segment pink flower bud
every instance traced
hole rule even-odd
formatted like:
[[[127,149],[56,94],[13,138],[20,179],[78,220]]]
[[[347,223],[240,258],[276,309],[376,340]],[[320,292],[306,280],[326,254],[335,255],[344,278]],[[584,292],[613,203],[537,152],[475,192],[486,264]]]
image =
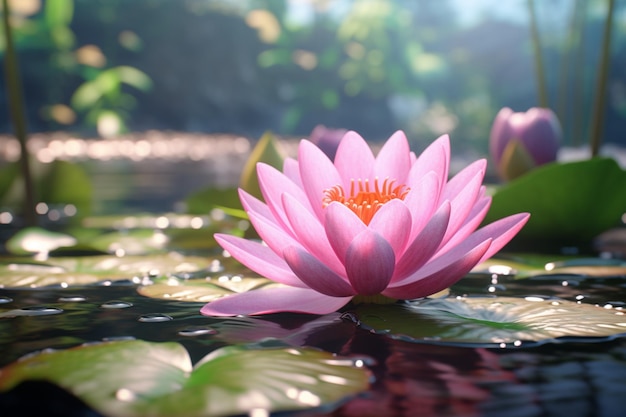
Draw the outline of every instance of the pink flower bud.
[[[539,165],[555,161],[562,134],[560,123],[551,109],[533,107],[526,112],[514,112],[509,108],[505,107],[500,110],[494,121],[490,136],[490,148],[491,158],[495,163],[499,174],[503,179],[510,180]]]

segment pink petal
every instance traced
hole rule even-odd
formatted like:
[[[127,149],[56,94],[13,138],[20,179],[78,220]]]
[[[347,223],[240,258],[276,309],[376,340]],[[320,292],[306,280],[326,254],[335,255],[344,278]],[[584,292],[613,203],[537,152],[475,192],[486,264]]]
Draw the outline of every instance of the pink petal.
[[[233,236],[220,234],[215,234],[216,241],[236,259],[250,269],[267,278],[276,282],[296,287],[306,288],[306,286],[291,270],[285,261],[277,255],[269,248],[259,243]]]
[[[504,107],[499,111],[494,120],[490,134],[490,138],[489,142],[490,148],[490,154],[493,161],[498,165],[502,155],[502,154],[507,144],[512,136],[510,136],[508,121],[509,117],[513,114],[513,110],[507,107]]]
[[[447,229],[451,209],[450,204],[445,202],[432,217],[426,226],[421,232],[409,245],[402,256],[397,260],[392,283],[402,280],[419,269],[433,256],[440,244]]]
[[[296,184],[299,188],[303,188],[302,185],[302,181],[300,175],[298,162],[292,158],[286,158],[284,162],[283,173]]]
[[[288,194],[283,194],[283,204],[285,211],[299,243],[297,246],[303,245],[304,248],[337,274],[345,276],[345,268],[328,241],[324,227],[320,222],[319,219],[305,209],[300,202]]]
[[[276,254],[280,256],[285,248],[289,246],[300,246],[300,243],[293,237],[283,229],[276,225],[276,223],[270,221],[266,218],[257,214],[256,212],[251,211],[247,213],[254,228],[265,244]]]
[[[375,159],[373,154],[367,142],[357,133],[353,131],[348,131],[340,141],[334,161],[337,170],[342,179],[341,183],[348,192],[351,179],[369,179]]]
[[[427,296],[443,290],[449,287],[465,276],[480,260],[483,255],[489,248],[491,241],[488,240],[476,246],[462,256],[451,262],[434,266],[428,269],[428,273],[420,273],[419,278],[408,284],[389,288],[381,294],[392,298],[405,299],[412,299]]]
[[[405,135],[402,131],[397,131],[388,139],[381,149],[376,158],[374,166],[374,177],[378,178],[381,180],[388,178],[392,180],[396,180],[398,184],[403,184],[406,182],[408,173],[411,167],[410,149],[409,144]]]
[[[508,243],[521,229],[525,225],[531,215],[527,213],[519,213],[498,220],[485,226],[473,233],[470,237],[479,240],[487,237],[492,239],[492,244],[480,260],[479,263],[489,258],[494,255]]]
[[[312,255],[297,247],[288,247],[283,253],[285,260],[295,274],[306,284],[312,289],[326,295],[336,297],[343,297],[352,296],[356,294],[354,289],[340,276],[336,274]]]
[[[453,200],[457,195],[463,191],[469,182],[473,180],[476,176],[480,176],[480,180],[481,184],[485,173],[487,163],[485,159],[480,159],[470,164],[454,176],[446,185],[440,201],[446,200]]]
[[[330,297],[307,288],[269,288],[267,289],[257,290],[231,295],[206,304],[201,310],[202,315],[213,316],[256,315],[283,312],[290,312],[312,314],[328,314],[336,311],[348,303],[352,297]]]
[[[412,216],[411,230],[408,241],[412,241],[427,223],[437,208],[437,203],[439,199],[438,195],[440,186],[438,182],[438,178],[436,172],[430,171],[419,180],[416,184],[412,185],[410,190],[404,200],[404,202]]]
[[[352,286],[359,294],[366,295],[373,295],[380,294],[387,286],[393,274],[395,263],[395,256],[392,248],[386,240],[376,233],[368,229],[356,236],[348,248],[346,254],[346,259],[345,264],[348,277]]]
[[[321,221],[324,217],[324,212],[323,201],[324,191],[343,183],[334,165],[322,151],[310,142],[304,139],[300,142],[298,159],[302,181],[309,202],[314,212]],[[302,201],[300,196],[293,194],[296,199]]]
[[[345,258],[348,247],[352,242],[356,235],[367,229],[367,227],[355,213],[343,204],[336,202],[332,202],[326,209],[325,226],[326,235],[331,246],[342,263],[345,263]]]
[[[443,135],[425,149],[412,166],[408,176],[408,185],[416,184],[419,180],[429,172],[434,171],[437,175],[439,187],[439,191],[437,194],[438,196],[448,180],[448,176],[450,155],[450,145],[448,135]]]
[[[370,222],[368,227],[380,235],[390,244],[394,251],[396,258],[399,258],[403,252],[411,230],[411,214],[409,210],[402,200],[397,199],[393,199],[382,206],[376,213]]]
[[[453,236],[465,222],[471,211],[474,206],[481,189],[482,180],[484,175],[484,172],[479,172],[474,175],[474,177],[468,180],[458,194],[455,195],[451,202],[451,214],[448,229],[444,238],[442,241],[442,246],[450,240]]]
[[[282,194],[287,193],[302,201],[307,201],[305,192],[286,176],[275,168],[263,163],[257,163],[257,172],[261,191],[269,209],[280,225],[287,230],[290,230],[290,226],[282,207]],[[308,204],[306,204],[307,209],[313,211]]]
[[[272,213],[269,209],[267,205],[261,201],[244,190],[240,188],[238,192],[240,200],[244,209],[247,213],[254,212],[263,217],[273,222],[278,224]]]
[[[458,230],[444,246],[438,250],[438,253],[444,253],[448,250],[467,238],[480,225],[489,209],[491,201],[491,197],[482,197],[477,201],[462,227]]]
[[[489,233],[480,233],[475,232],[462,242],[445,253],[433,257],[419,270],[405,278],[392,283],[389,287],[399,287],[417,281],[438,271],[444,268],[448,265],[456,262],[470,252],[476,247],[481,246],[486,241],[492,242]],[[488,250],[487,246],[481,256]]]

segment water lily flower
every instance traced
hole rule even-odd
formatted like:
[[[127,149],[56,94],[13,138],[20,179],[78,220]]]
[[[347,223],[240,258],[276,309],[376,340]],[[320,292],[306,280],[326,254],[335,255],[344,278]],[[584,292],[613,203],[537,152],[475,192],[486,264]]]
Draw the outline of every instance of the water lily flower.
[[[490,136],[490,154],[496,165],[498,174],[505,180],[511,180],[523,174],[536,166],[555,161],[561,140],[562,132],[558,119],[552,110],[545,108],[532,108],[525,112],[514,112],[509,108],[505,107],[499,111],[494,121]]]
[[[341,129],[329,128],[323,125],[317,125],[313,130],[309,136],[309,140],[318,147],[332,160],[334,160],[338,146],[343,136],[347,133],[347,129]]]
[[[482,184],[486,166],[486,160],[475,161],[448,181],[450,153],[449,137],[445,135],[434,142],[418,157],[410,151],[404,132],[398,131],[385,143],[376,157],[362,137],[351,131],[341,140],[334,163],[308,139],[300,142],[297,160],[287,158],[282,172],[263,163],[257,165],[259,182],[265,203],[240,189],[241,202],[263,243],[223,234],[214,235],[218,243],[236,259],[259,274],[284,285],[227,296],[205,305],[201,310],[204,315],[219,316],[264,314],[278,312],[325,314],[336,311],[355,298],[413,299],[427,296],[446,289],[467,274],[474,266],[492,256],[514,237],[528,219],[528,213],[516,214],[499,220],[477,230],[489,207],[491,200]]]

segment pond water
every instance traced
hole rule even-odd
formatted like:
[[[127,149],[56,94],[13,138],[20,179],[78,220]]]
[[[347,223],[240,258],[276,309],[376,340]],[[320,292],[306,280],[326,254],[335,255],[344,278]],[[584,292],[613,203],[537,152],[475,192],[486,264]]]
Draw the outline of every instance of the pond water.
[[[204,303],[146,296],[145,290],[154,279],[149,270],[141,280],[131,275],[113,280],[104,276],[87,282],[69,283],[57,280],[50,285],[44,273],[37,272],[37,288],[0,286],[0,368],[40,350],[68,348],[99,341],[136,339],[154,342],[177,341],[185,347],[194,363],[220,347],[274,340],[295,347],[312,347],[350,358],[366,358],[366,366],[372,377],[368,390],[339,403],[307,411],[276,413],[281,416],[501,416],[518,417],[561,416],[622,416],[626,407],[626,340],[625,333],[599,337],[549,336],[541,340],[512,339],[499,342],[495,335],[502,329],[478,317],[437,327],[439,319],[419,318],[401,311],[401,327],[375,308],[349,305],[337,313],[321,316],[279,314],[257,317],[209,318],[198,313]],[[187,194],[208,185],[231,186],[237,182],[241,166],[250,150],[247,141],[222,138],[225,146],[219,149],[220,137],[208,143],[196,141],[197,148],[190,150],[187,138],[172,142],[169,138],[151,137],[113,143],[112,147],[89,152],[94,143],[74,142],[65,137],[57,142],[44,141],[39,148],[44,158],[72,155],[87,169],[98,191],[94,211],[103,215],[120,209],[135,214],[142,210],[172,211]],[[624,315],[626,304],[626,264],[621,260],[596,258],[583,262],[584,270],[553,273],[542,266],[529,277],[519,280],[506,268],[475,271],[452,288],[446,299],[454,300],[456,296],[528,299],[535,302],[570,303]],[[78,399],[49,383],[33,380],[0,395],[0,416],[100,416]],[[132,247],[139,253],[144,250],[162,257],[169,249],[207,259],[212,265],[188,276],[175,276],[184,284],[190,278],[215,282],[222,277],[249,277],[251,273],[206,244],[214,231],[204,217],[188,218],[187,225],[199,218],[200,226],[189,244],[170,230],[167,248],[155,240]],[[103,226],[111,219],[95,219],[99,232],[129,229],[129,224]],[[142,225],[157,237],[165,235],[157,222],[165,216],[146,217],[158,221]],[[108,250],[130,263],[131,251],[119,249]],[[144,156],[142,163],[133,160],[131,150]],[[15,230],[0,229],[3,241]],[[484,342],[471,341],[475,334],[488,339]],[[132,216],[133,228],[145,220]],[[467,323],[487,324],[481,328],[467,327]],[[88,160],[75,156],[84,151]],[[159,153],[165,148],[168,159]],[[591,324],[599,329],[607,324]],[[518,323],[507,323],[513,329]]]
[[[260,317],[210,318],[198,314],[202,303],[163,300],[141,296],[137,291],[139,285],[131,280],[104,281],[93,284],[65,288],[61,285],[34,289],[0,289],[0,307],[4,310],[21,310],[23,315],[0,319],[0,367],[34,351],[51,348],[66,348],[93,341],[135,339],[151,341],[177,341],[186,347],[194,363],[212,350],[231,344],[257,342],[265,338],[276,338],[294,346],[310,346],[341,355],[372,358],[368,366],[373,378],[370,390],[334,407],[279,415],[317,416],[621,416],[626,406],[626,338],[617,336],[589,338],[553,338],[543,342],[518,341],[499,345],[495,343],[474,344],[422,339],[361,325],[367,314],[350,304],[340,312],[325,316],[278,314]],[[623,275],[596,277],[575,274],[538,275],[522,280],[491,274],[473,273],[453,287],[450,295],[531,297],[535,299],[562,300],[620,310],[626,305],[626,279]],[[0,396],[1,415],[98,416],[74,397],[46,383],[31,382]],[[222,261],[221,255],[211,252],[210,256]],[[206,277],[215,277],[214,273],[205,271]]]

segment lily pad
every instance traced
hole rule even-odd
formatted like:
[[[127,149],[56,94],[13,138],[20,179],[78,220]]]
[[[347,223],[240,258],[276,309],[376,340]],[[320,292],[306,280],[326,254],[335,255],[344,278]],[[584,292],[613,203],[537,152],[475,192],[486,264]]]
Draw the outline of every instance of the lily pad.
[[[0,264],[0,288],[34,288],[53,285],[71,286],[92,284],[104,280],[114,281],[119,280],[149,277],[154,278],[176,274],[193,273],[210,267],[212,261],[208,258],[184,256],[175,252],[165,254],[146,256],[127,256],[123,257],[109,256],[94,256],[60,257],[49,258],[46,262],[38,262],[23,260],[8,260]]]
[[[173,278],[166,281],[140,287],[138,291],[141,295],[152,298],[192,302],[199,302],[206,303],[235,293],[246,292],[252,290],[260,290],[264,288],[275,287],[281,285],[267,279],[259,277],[244,277],[236,276],[232,277],[224,276],[215,278],[182,280]]]
[[[626,174],[612,158],[595,158],[590,160],[567,163],[555,163],[542,166],[501,187],[495,192],[490,210],[485,219],[485,223],[519,212],[530,212],[532,217],[514,240],[518,241],[526,239],[535,243],[550,241],[568,245],[577,244],[587,244],[594,237],[619,223],[620,218],[626,211]]]
[[[189,355],[183,346],[177,343],[153,343],[137,340],[93,344],[60,351],[47,351],[14,362],[0,371],[0,391],[6,391],[27,380],[47,380],[71,392],[95,410],[107,416],[187,416],[219,416],[247,414],[255,410],[278,411],[305,409],[335,402],[366,389],[368,385],[368,375],[364,369],[354,366],[353,361],[339,359],[328,353],[311,349],[277,348],[254,349],[240,346],[231,346],[214,351],[193,366]]]
[[[68,247],[76,245],[77,241],[74,237],[63,233],[54,232],[38,227],[28,227],[20,230],[6,242],[6,247],[9,252],[20,255],[35,254],[41,254],[45,256],[50,252],[61,247]]]
[[[444,342],[489,344],[514,343],[521,341],[544,341],[566,336],[575,337],[607,337],[626,333],[626,316],[623,311],[607,310],[601,307],[562,300],[545,300],[540,298],[488,297],[460,298],[427,299],[404,304],[398,304],[387,306],[358,306],[354,314],[362,326],[380,332],[386,332],[395,337],[418,341],[429,340]]]
[[[557,256],[547,256],[523,254],[492,258],[478,265],[472,270],[472,274],[487,274],[512,275],[517,279],[548,275],[576,275],[580,278],[615,277],[626,277],[626,261],[618,259],[590,258]]]

